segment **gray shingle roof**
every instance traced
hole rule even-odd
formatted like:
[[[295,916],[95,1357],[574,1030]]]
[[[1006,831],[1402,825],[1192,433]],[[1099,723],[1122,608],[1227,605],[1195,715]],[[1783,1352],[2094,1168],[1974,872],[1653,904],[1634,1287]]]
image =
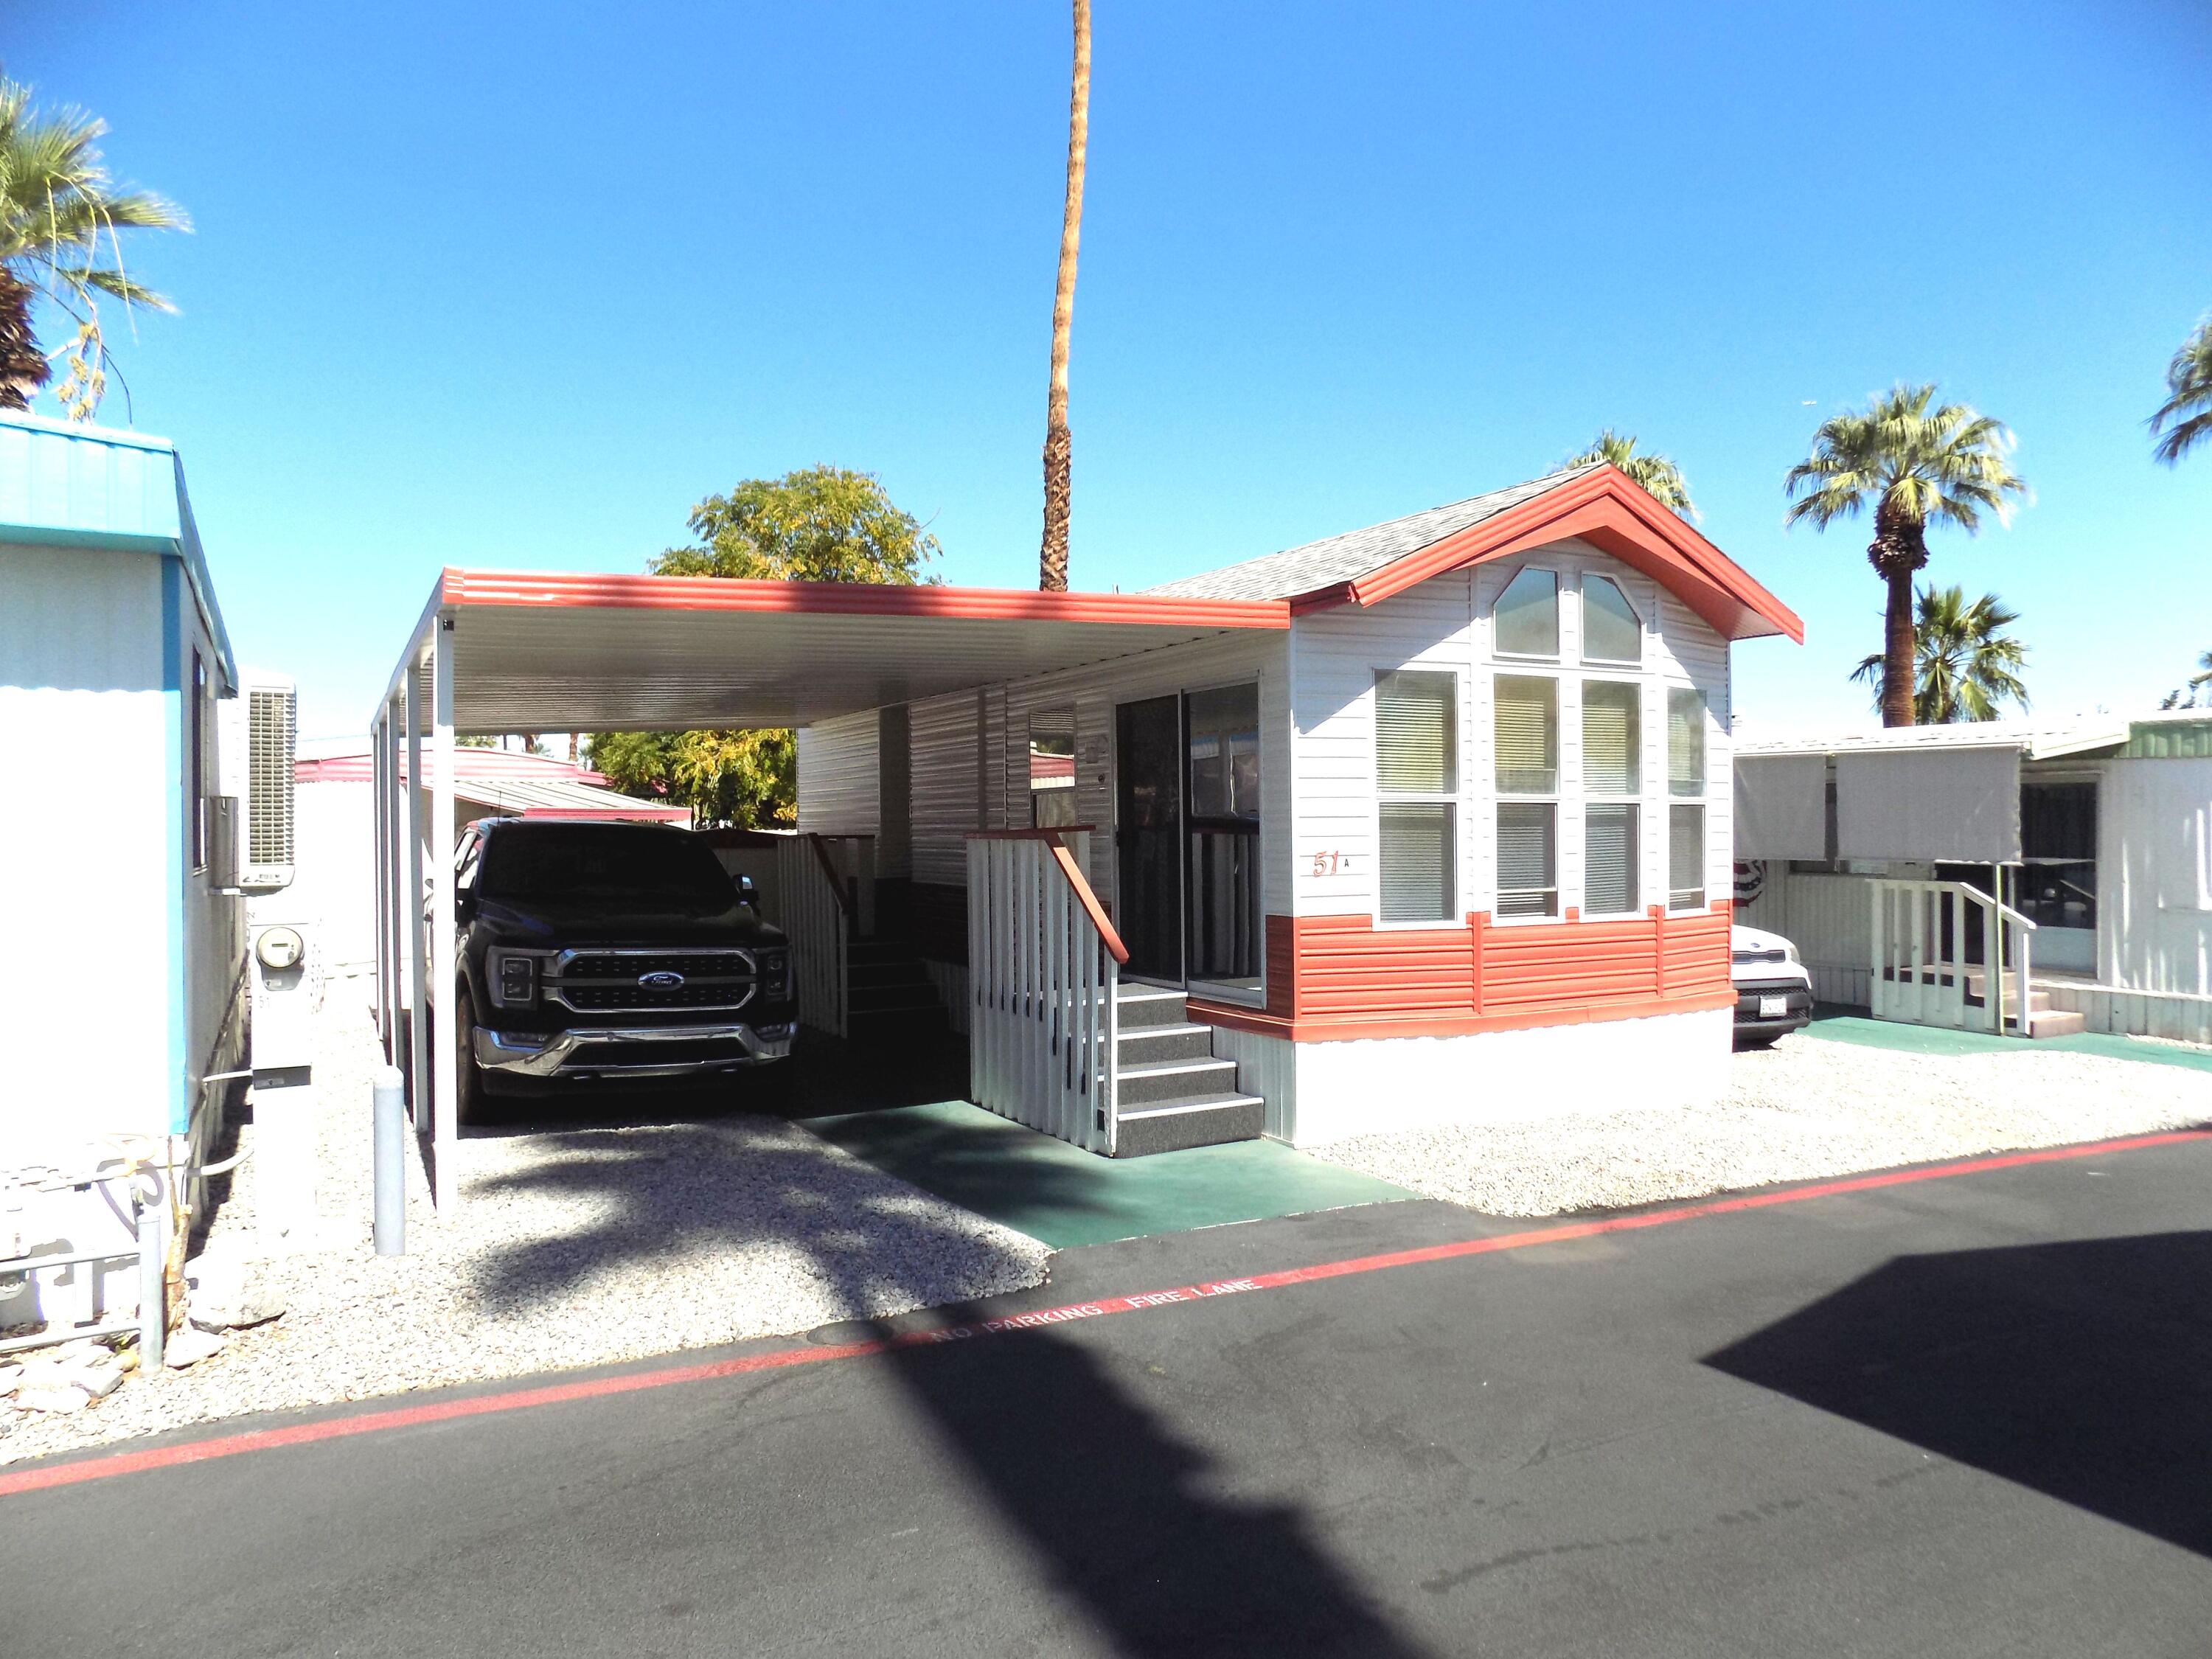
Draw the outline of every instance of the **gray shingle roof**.
[[[1603,464],[1591,463],[1456,502],[1146,589],[1156,595],[1244,599],[1278,599],[1302,594],[1362,577],[1398,559],[1534,499]]]

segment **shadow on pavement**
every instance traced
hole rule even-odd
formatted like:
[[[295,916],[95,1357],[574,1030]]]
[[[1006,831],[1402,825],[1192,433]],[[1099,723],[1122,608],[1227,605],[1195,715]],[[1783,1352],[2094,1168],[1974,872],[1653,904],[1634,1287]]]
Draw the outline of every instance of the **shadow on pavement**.
[[[2060,1499],[2197,1553],[2212,1556],[2212,1232],[2185,1232],[1904,1257],[1705,1359],[1711,1367]]]

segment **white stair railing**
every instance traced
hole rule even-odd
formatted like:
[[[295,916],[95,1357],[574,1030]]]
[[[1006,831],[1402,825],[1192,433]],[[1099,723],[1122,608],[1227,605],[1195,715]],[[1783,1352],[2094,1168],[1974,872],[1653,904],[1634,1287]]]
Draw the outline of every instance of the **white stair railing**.
[[[971,1096],[984,1109],[1086,1149],[1111,1156],[1118,1133],[1118,981],[1127,951],[1082,872],[1089,848],[1085,829],[973,832],[968,838]]]
[[[801,1023],[841,1039],[848,1033],[848,957],[850,899],[845,882],[819,837],[803,833],[783,839],[778,846],[778,882],[782,927],[792,945],[793,980]]]
[[[1960,882],[1879,878],[1869,882],[1872,904],[1870,1006],[1875,1018],[1956,1029],[1982,1026],[1996,1033],[2031,1034],[2032,939],[2038,924],[1991,896]],[[1977,915],[1981,921],[1982,963],[1968,961],[1969,921]]]

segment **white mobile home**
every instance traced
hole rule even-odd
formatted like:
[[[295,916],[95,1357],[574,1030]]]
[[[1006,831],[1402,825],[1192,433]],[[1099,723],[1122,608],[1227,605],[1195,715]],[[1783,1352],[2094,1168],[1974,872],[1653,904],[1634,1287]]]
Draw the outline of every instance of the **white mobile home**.
[[[450,1134],[454,1052],[404,1015],[450,982],[454,733],[742,726],[799,727],[799,827],[781,883],[807,1023],[841,1036],[865,1030],[872,1011],[859,974],[889,975],[885,952],[905,952],[970,1038],[972,1096],[994,1110],[1117,1157],[1261,1133],[1297,1143],[1429,1121],[1710,1094],[1723,1085],[1731,1030],[1729,647],[1739,638],[1802,633],[1796,616],[1710,543],[1612,468],[1579,468],[1137,594],[1062,593],[446,570],[375,711],[381,1023],[438,1134]],[[401,902],[418,867],[434,889],[427,917]]]
[[[2032,1036],[2087,1029],[2212,1042],[2212,714],[2187,710],[2134,718],[2096,716],[2056,723],[1987,722],[1863,732],[1748,737],[1737,745],[1738,834],[1747,923],[1784,933],[1799,945],[1822,999],[1929,1024],[1996,1025]],[[2014,974],[2013,988],[1990,993],[1996,968]]]

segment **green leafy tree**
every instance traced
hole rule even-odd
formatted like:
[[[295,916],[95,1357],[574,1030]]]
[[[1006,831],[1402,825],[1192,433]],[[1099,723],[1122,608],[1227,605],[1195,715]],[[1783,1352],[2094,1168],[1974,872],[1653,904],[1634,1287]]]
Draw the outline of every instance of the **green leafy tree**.
[[[2166,380],[2170,395],[2151,417],[2149,427],[2157,441],[2153,453],[2167,465],[2177,464],[2185,453],[2212,434],[2212,316],[2208,316],[2178,350],[2168,366]]]
[[[136,229],[190,229],[183,210],[151,192],[115,188],[98,145],[106,124],[74,107],[48,114],[33,107],[29,87],[0,78],[0,408],[28,410],[30,398],[52,379],[48,360],[37,343],[32,307],[43,298],[76,325],[67,361],[70,374],[55,392],[71,419],[89,420],[105,392],[111,361],[102,337],[99,301],[104,295],[125,307],[173,310],[170,302],[125,272],[120,232]]]
[[[1609,428],[1601,431],[1589,447],[1563,462],[1564,466],[1573,467],[1602,462],[1612,465],[1668,508],[1694,523],[1698,516],[1687,490],[1686,480],[1674,462],[1656,453],[1638,453],[1636,436],[1620,434]]]
[[[915,585],[942,549],[917,520],[895,506],[873,475],[822,465],[771,479],[750,479],[696,506],[689,519],[698,544],[665,551],[648,562],[654,574],[742,579]],[[624,793],[689,805],[696,823],[726,823],[753,828],[790,827],[796,822],[794,735],[787,729],[593,733],[589,741],[589,762]]]
[[[2008,466],[2011,435],[2001,423],[1955,403],[1932,407],[1936,387],[1900,384],[1872,399],[1866,411],[1840,414],[1822,423],[1814,434],[1810,456],[1786,475],[1785,493],[1795,498],[1786,522],[1808,521],[1818,529],[1872,508],[1875,534],[1867,556],[1887,586],[1881,706],[1885,726],[1913,725],[1916,649],[1913,576],[1929,562],[1925,534],[1930,526],[1948,523],[1974,534],[1985,512],[2003,523],[2027,486]]]
[[[1996,720],[2007,701],[2026,710],[2030,702],[2021,678],[2028,654],[2026,645],[2006,632],[2020,617],[1991,592],[1968,603],[1959,586],[1938,590],[1931,585],[1918,592],[1913,701],[1917,724],[1930,725]],[[1876,710],[1884,708],[1885,656],[1879,653],[1864,658],[1850,678],[1873,685]]]

